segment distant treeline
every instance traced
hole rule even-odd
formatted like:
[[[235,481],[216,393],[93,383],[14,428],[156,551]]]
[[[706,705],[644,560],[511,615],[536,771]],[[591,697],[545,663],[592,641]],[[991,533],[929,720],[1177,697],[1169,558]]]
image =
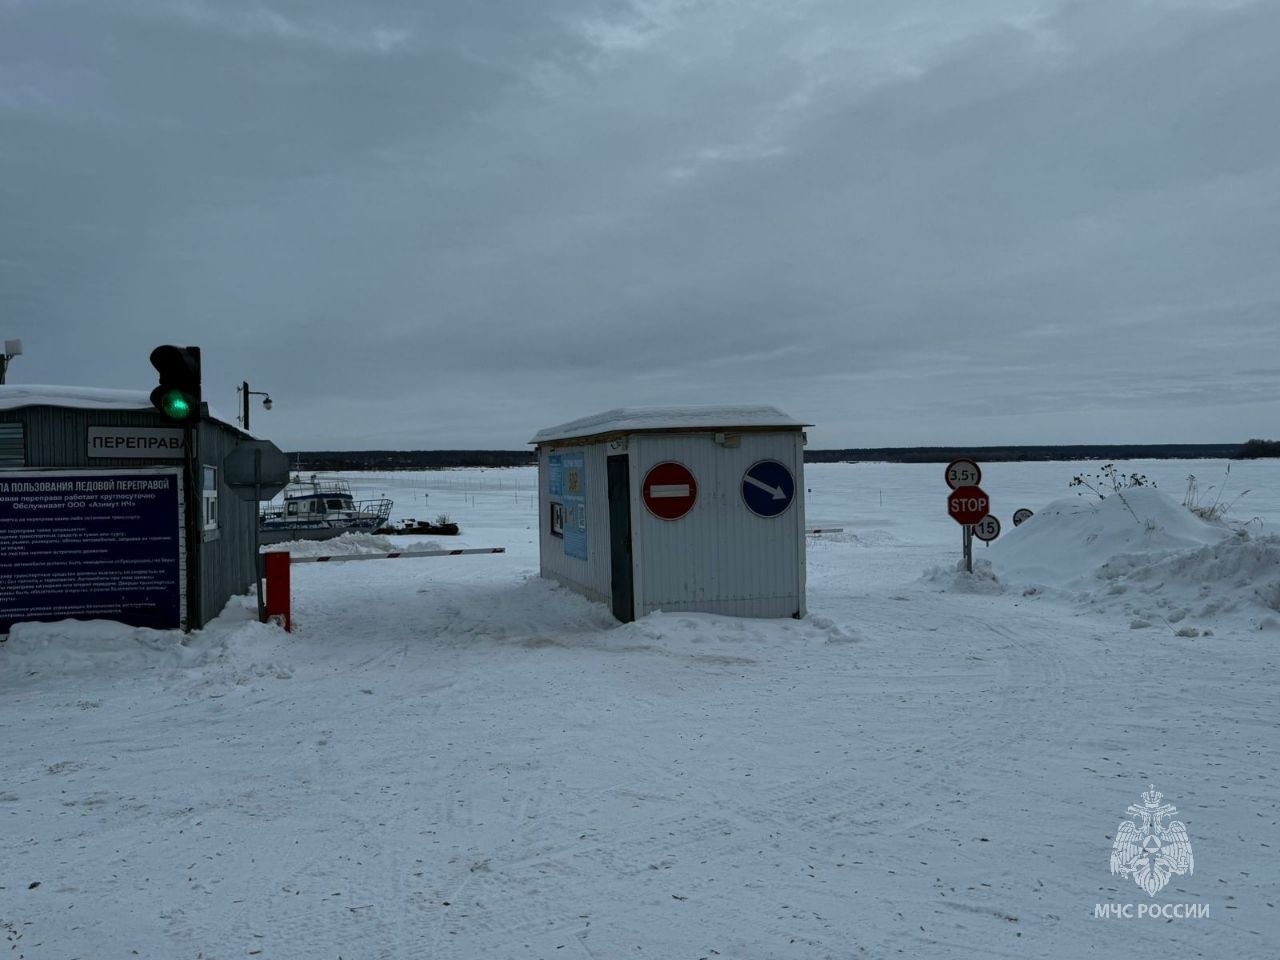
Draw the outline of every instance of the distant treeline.
[[[981,462],[1164,459],[1236,459],[1280,456],[1280,442],[1254,439],[1244,444],[1068,445],[854,448],[838,450],[805,450],[805,461],[814,463],[851,462],[944,463],[959,457],[971,457]],[[380,450],[376,451],[299,451],[290,453],[289,458],[304,470],[323,471],[367,471],[426,470],[456,467],[507,467],[532,465],[537,461],[532,450],[437,450],[403,451]]]
[[[370,471],[427,470],[455,467],[505,467],[533,465],[537,461],[532,450],[505,451],[501,450],[425,450],[411,451],[375,450],[371,451],[300,451],[287,453],[291,464],[296,462],[303,471],[335,471],[358,470]]]
[[[864,448],[840,450],[806,450],[805,462],[857,462],[880,461],[906,463],[946,463],[959,457],[969,457],[980,462],[1097,460],[1108,461],[1144,459],[1222,459],[1243,457],[1247,445],[1235,444],[1150,444],[993,446]],[[1250,454],[1254,456],[1276,454]]]
[[[1248,459],[1268,457],[1280,457],[1280,441],[1273,441],[1258,439],[1249,439],[1240,449],[1236,457],[1240,459]]]

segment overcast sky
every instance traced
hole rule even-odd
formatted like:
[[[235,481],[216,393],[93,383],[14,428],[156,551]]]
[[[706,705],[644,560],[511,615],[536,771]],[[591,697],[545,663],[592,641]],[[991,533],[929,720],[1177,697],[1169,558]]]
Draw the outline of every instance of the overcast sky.
[[[0,337],[22,337],[27,353],[11,365],[10,382],[151,388],[150,348],[166,341],[203,346],[205,397],[231,418],[242,378],[273,394],[273,411],[255,410],[252,427],[286,448],[520,448],[537,429],[609,407],[663,403],[771,403],[813,424],[811,447],[1049,442],[1213,442],[1280,433],[1280,4],[1175,0],[857,0],[691,2],[363,0],[0,0]]]

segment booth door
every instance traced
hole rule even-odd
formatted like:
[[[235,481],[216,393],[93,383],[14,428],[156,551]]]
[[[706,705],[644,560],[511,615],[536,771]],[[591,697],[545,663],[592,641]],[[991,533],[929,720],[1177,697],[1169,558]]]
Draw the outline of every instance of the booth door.
[[[634,621],[634,600],[629,475],[628,457],[624,455],[614,455],[607,457],[610,545],[612,611],[615,617],[623,623]]]

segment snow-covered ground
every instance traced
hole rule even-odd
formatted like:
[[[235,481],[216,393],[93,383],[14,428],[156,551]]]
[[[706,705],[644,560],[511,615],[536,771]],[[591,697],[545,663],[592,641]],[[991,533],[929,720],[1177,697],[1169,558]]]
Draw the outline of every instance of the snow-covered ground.
[[[1232,514],[1248,535],[1197,520],[1179,506],[1188,472],[1220,484],[1221,462],[1124,463],[1160,485],[1100,504],[1076,497],[1066,481],[1097,464],[990,464],[983,482],[1006,529],[996,546],[976,548],[977,574],[958,575],[960,529],[946,517],[940,465],[810,465],[808,523],[846,531],[809,539],[809,618],[777,622],[661,613],[624,627],[599,607],[537,578],[535,479],[532,469],[361,475],[356,491],[394,497],[397,518],[448,515],[462,526],[461,546],[507,546],[506,555],[398,559],[293,568],[295,633],[252,622],[252,598],[236,599],[216,624],[189,637],[96,624],[21,625],[0,649],[0,729],[2,736],[0,926],[14,957],[373,958],[1277,957],[1280,953],[1280,737],[1275,682],[1280,622],[1280,491],[1274,462],[1233,464],[1226,499],[1249,487]],[[1194,849],[1194,867],[1153,898],[1109,869],[1112,836],[1150,783],[1177,807]],[[1095,919],[1097,904],[1208,904],[1201,919]],[[1023,505],[1038,513],[1015,532],[1008,516]],[[373,551],[373,539],[330,549]]]

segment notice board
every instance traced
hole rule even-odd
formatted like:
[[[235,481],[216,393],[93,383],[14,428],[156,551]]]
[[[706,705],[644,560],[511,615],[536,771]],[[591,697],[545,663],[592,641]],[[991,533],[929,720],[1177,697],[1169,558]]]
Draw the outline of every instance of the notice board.
[[[14,622],[67,619],[109,619],[136,626],[164,629],[181,627],[186,614],[182,473],[180,469],[45,471],[0,472],[0,634],[7,633]]]

